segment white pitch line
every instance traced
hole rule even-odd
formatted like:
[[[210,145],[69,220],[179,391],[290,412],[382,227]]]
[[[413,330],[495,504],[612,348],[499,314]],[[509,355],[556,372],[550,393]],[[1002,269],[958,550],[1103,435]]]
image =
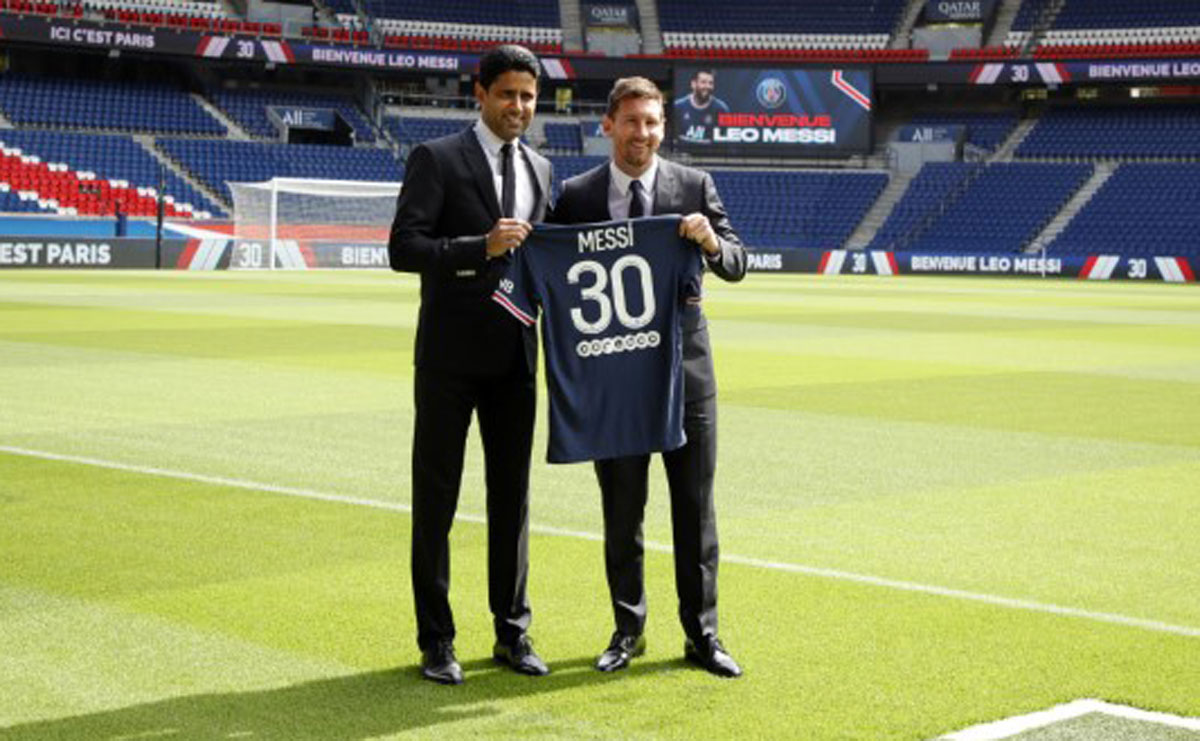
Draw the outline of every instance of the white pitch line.
[[[1020,599],[886,578],[833,569],[767,560],[733,554],[721,554],[722,562],[769,570],[794,573],[992,605],[1005,608],[1052,614],[1196,638],[1200,638],[1200,628],[1172,624],[1160,621]],[[406,513],[411,513],[410,505],[341,495],[301,488],[281,486],[252,481],[137,465],[80,456],[60,454],[17,447],[0,445],[0,453],[103,468],[286,496]],[[532,524],[531,530],[539,534],[603,542],[603,536],[596,533]],[[480,524],[487,523],[483,515],[459,512],[455,520]],[[657,552],[672,553],[672,545],[647,540],[645,549]]]
[[[1191,730],[1200,730],[1200,718],[1191,718],[1110,703],[1095,699],[1080,699],[1044,710],[975,726],[942,736],[942,741],[996,741],[1014,736],[1027,731],[1045,727],[1093,713]]]

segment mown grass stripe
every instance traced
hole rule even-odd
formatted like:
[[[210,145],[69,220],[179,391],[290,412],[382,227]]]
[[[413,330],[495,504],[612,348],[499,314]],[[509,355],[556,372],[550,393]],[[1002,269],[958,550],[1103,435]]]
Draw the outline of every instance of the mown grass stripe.
[[[1200,628],[1173,624],[1155,620],[938,586],[800,564],[766,560],[735,554],[722,554],[723,562],[767,570],[779,571],[986,604],[1003,608],[1043,613],[1195,638],[1200,638]],[[81,456],[67,455],[19,447],[0,445],[0,452],[58,462],[92,466],[142,475],[157,476],[206,484],[404,513],[411,513],[411,507],[405,504],[353,497],[307,489],[125,463]],[[602,535],[590,532],[533,524],[530,530],[545,535],[602,541]],[[481,524],[486,523],[486,518],[476,514],[459,512],[455,518],[460,521]],[[670,553],[672,549],[669,544],[647,541],[644,546],[651,551]]]

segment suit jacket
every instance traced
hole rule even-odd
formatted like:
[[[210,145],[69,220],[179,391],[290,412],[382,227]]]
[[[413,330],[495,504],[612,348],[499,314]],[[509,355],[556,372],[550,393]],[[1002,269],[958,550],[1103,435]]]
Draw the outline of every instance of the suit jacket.
[[[717,236],[720,252],[714,258],[705,257],[705,267],[726,281],[739,281],[745,276],[747,263],[745,250],[731,224],[709,173],[660,158],[654,189],[653,215],[701,213],[708,217]],[[610,183],[609,162],[563,182],[560,195],[547,220],[554,223],[567,224],[599,222],[612,219],[608,208],[608,191]],[[685,399],[689,401],[710,397],[717,392],[705,317],[699,304],[690,304],[683,314],[683,335]]]
[[[394,270],[421,274],[421,303],[416,337],[415,360],[417,367],[471,374],[499,374],[511,370],[515,361],[521,363],[532,374],[536,369],[537,340],[533,329],[524,327],[489,298],[512,260],[510,254],[488,260],[486,253],[486,234],[501,216],[491,169],[472,126],[462,132],[419,144],[410,153],[388,245],[390,265]],[[549,206],[551,174],[550,161],[521,144],[536,189],[533,222],[543,221]]]

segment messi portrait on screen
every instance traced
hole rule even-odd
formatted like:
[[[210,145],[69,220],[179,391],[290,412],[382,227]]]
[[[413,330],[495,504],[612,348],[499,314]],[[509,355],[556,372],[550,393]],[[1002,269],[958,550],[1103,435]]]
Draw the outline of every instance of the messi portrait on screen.
[[[676,148],[684,152],[741,155],[816,157],[866,153],[871,149],[871,116],[873,105],[872,73],[866,68],[839,67],[771,68],[737,66],[681,65],[675,68],[674,84],[675,96],[671,114],[671,130]]]

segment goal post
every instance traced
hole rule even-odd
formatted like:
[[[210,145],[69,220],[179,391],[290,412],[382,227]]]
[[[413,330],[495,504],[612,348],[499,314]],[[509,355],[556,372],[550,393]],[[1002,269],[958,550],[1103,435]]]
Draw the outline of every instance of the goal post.
[[[228,182],[233,201],[234,225],[230,269],[259,269],[333,267],[387,267],[386,245],[401,184],[397,182],[356,181],[288,178],[274,178],[261,182]]]

